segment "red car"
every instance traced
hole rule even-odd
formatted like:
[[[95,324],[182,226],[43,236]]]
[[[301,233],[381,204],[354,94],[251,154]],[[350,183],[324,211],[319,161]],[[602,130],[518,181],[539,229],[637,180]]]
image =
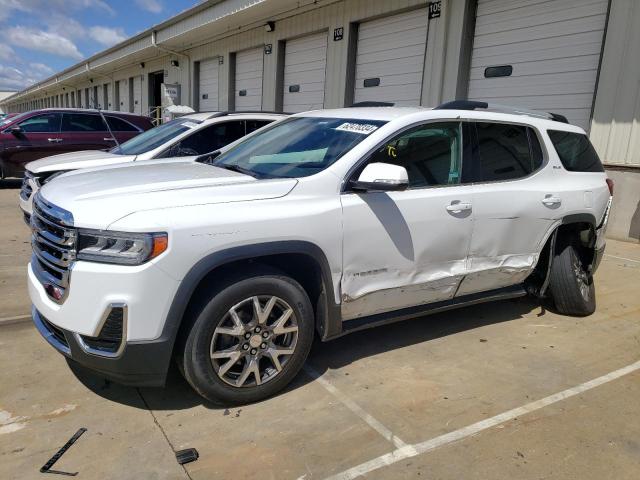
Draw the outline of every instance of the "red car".
[[[0,121],[0,179],[7,177],[21,177],[26,163],[49,156],[73,151],[109,149],[117,145],[104,122],[103,115],[108,123],[112,134],[120,144],[153,127],[150,118],[117,111],[103,111],[101,116],[98,111],[82,109],[55,108],[30,111]]]

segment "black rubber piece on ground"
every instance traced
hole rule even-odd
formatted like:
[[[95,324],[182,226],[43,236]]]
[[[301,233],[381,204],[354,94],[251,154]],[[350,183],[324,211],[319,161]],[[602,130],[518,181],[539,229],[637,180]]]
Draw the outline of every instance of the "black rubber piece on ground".
[[[555,256],[553,260],[550,275],[549,288],[557,310],[562,314],[574,316],[587,316],[592,314],[595,310],[596,306],[594,282],[591,274],[587,274],[588,290],[587,299],[583,296],[580,289],[581,281],[577,276],[574,270],[574,265],[576,262],[584,269],[576,248],[572,243],[559,246],[560,250]]]

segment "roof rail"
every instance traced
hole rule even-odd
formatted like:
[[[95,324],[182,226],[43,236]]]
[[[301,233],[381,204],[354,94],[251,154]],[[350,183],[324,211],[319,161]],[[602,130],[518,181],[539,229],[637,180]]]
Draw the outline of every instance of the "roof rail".
[[[483,109],[495,112],[531,116],[569,124],[568,119],[563,115],[555,113],[535,110],[517,107],[498,104],[490,104],[486,102],[466,100],[457,100],[444,103],[434,109],[453,110],[470,110]]]
[[[290,113],[284,112],[269,111],[255,110],[251,110],[247,111],[226,111],[214,112],[206,119],[210,119],[229,115],[236,114],[271,114],[286,115],[290,115]],[[207,111],[202,113],[208,113]]]
[[[351,108],[366,107],[391,107],[395,105],[395,104],[391,102],[373,101],[364,101],[360,102],[352,103]]]

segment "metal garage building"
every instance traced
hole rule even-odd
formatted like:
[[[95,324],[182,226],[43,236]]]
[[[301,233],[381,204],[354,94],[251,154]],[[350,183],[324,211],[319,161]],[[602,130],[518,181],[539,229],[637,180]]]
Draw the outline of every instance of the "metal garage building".
[[[609,232],[618,237],[640,240],[640,36],[640,1],[632,0],[282,0],[209,0],[0,102],[5,111],[19,111],[50,106],[92,105],[147,114],[160,104],[158,84],[169,85],[177,97],[162,101],[189,105],[198,110],[279,110],[297,112],[309,109],[339,107],[367,100],[388,101],[396,104],[433,106],[454,98],[469,98],[558,112],[587,130],[616,182],[616,206]]]

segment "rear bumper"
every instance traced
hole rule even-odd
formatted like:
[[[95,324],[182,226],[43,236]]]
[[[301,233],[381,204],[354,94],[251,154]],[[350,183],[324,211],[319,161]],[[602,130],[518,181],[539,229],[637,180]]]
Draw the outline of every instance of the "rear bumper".
[[[164,386],[171,359],[173,343],[173,339],[162,337],[156,340],[141,342],[127,342],[122,352],[117,358],[113,358],[87,353],[78,342],[77,337],[74,333],[56,326],[47,320],[36,308],[32,306],[32,316],[35,327],[47,342],[55,349],[69,359],[97,375],[121,384],[135,386]]]

